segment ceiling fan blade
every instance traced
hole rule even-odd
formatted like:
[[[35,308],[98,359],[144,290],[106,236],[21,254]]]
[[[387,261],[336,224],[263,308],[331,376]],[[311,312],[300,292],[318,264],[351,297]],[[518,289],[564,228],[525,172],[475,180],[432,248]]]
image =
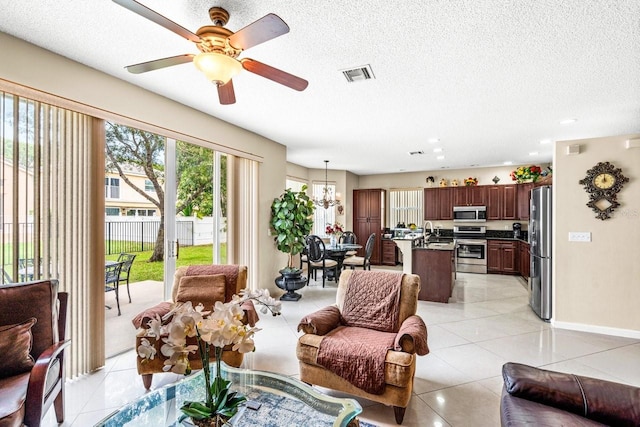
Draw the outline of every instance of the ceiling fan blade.
[[[159,59],[142,63],[132,65],[125,67],[129,72],[134,74],[138,74],[155,70],[185,63],[192,62],[195,55],[191,54],[186,54],[165,58]]]
[[[232,80],[229,80],[226,84],[222,85],[218,85],[218,92],[220,104],[224,105],[228,105],[233,104],[236,102],[234,89]]]
[[[248,25],[236,32],[228,38],[231,45],[235,48],[245,50],[252,47],[282,35],[289,32],[289,27],[281,18],[274,14],[269,14]]]
[[[303,91],[308,85],[308,81],[265,64],[258,61],[247,58],[241,60],[244,69],[251,72],[298,91]]]
[[[131,11],[154,22],[159,25],[193,42],[198,43],[201,41],[200,37],[185,28],[143,5],[134,0],[113,0],[114,2]]]

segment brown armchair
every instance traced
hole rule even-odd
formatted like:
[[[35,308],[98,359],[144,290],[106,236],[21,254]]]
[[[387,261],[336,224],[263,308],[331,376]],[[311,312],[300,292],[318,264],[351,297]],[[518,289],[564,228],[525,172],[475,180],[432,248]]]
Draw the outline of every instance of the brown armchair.
[[[166,358],[160,351],[163,342],[154,338],[145,336],[149,321],[157,315],[161,318],[171,310],[175,303],[190,301],[195,305],[202,303],[206,310],[211,310],[215,301],[229,302],[233,296],[246,287],[247,277],[247,267],[235,265],[195,265],[180,267],[175,271],[171,301],[163,302],[138,314],[132,321],[133,325],[140,330],[136,337],[136,350],[141,344],[141,339],[146,338],[157,352],[153,360],[147,360],[137,355],[137,369],[142,378],[145,388],[151,388],[153,373],[163,373],[164,362]],[[243,360],[244,354],[237,351],[233,351],[230,347],[223,350],[222,359],[229,366],[239,367]],[[242,305],[245,310],[245,323],[253,325],[259,320],[251,300]],[[189,354],[189,360],[192,369],[202,369],[202,364],[198,354]],[[214,356],[212,351],[212,361]]]
[[[70,340],[65,340],[65,332],[68,294],[64,292],[58,292],[58,283],[55,279],[0,286],[0,364],[0,426],[23,426],[36,427],[40,425],[42,417],[53,404],[58,423],[64,422],[64,349],[70,344]]]
[[[412,393],[416,362],[416,355],[424,355],[428,353],[426,325],[416,313],[420,280],[418,275],[381,271],[347,270],[341,274],[335,304],[308,315],[301,320],[297,330],[305,333],[298,339],[297,349],[300,371],[300,379],[304,382],[344,392],[378,402],[394,406],[396,423],[401,424]]]

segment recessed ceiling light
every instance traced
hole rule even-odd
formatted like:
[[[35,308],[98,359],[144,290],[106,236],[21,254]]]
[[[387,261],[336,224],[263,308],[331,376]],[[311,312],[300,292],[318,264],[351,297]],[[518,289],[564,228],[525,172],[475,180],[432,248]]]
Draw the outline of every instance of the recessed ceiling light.
[[[445,158],[445,156],[443,155],[439,155],[441,156],[437,156],[437,160],[444,160]]]
[[[436,143],[440,141],[440,139],[436,138],[430,138],[428,141],[428,142],[434,144],[432,143]]]
[[[503,165],[511,165],[514,163],[511,161],[507,161],[503,162]]]
[[[532,156],[536,156],[540,153],[536,152],[530,152],[529,155]]]
[[[560,120],[560,124],[571,124],[577,122],[577,119],[575,118],[568,118],[570,119],[565,119],[561,121]]]
[[[542,139],[544,140],[540,140],[540,144],[550,144],[551,142],[551,140],[549,139]]]
[[[443,151],[443,149],[441,148],[434,148],[433,151],[435,153],[439,153]]]

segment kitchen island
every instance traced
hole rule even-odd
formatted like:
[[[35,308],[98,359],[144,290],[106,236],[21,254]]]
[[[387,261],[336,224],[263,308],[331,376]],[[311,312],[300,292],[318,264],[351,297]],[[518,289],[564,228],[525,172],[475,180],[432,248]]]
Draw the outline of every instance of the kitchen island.
[[[421,300],[448,303],[455,281],[456,270],[455,265],[455,244],[452,240],[451,242],[428,242],[425,245],[413,248],[411,256],[412,260],[411,266],[413,274],[417,274],[420,278],[421,284],[418,299]]]
[[[399,250],[402,254],[403,260],[403,272],[407,274],[413,273],[412,262],[412,250],[423,241],[423,234],[412,233],[405,236],[406,237],[393,238],[393,242],[395,243]]]

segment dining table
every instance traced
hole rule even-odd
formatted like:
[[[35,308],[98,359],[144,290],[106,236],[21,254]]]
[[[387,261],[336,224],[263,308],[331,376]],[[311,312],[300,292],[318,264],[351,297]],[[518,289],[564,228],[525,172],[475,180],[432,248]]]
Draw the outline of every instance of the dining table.
[[[339,279],[343,266],[343,262],[346,256],[346,253],[349,251],[361,249],[363,246],[359,244],[345,243],[338,243],[333,245],[329,244],[325,245],[325,249],[327,253],[327,257],[336,261],[338,264],[336,268],[336,274],[331,268],[326,271],[327,276],[326,279],[329,280],[333,280],[337,283]]]

